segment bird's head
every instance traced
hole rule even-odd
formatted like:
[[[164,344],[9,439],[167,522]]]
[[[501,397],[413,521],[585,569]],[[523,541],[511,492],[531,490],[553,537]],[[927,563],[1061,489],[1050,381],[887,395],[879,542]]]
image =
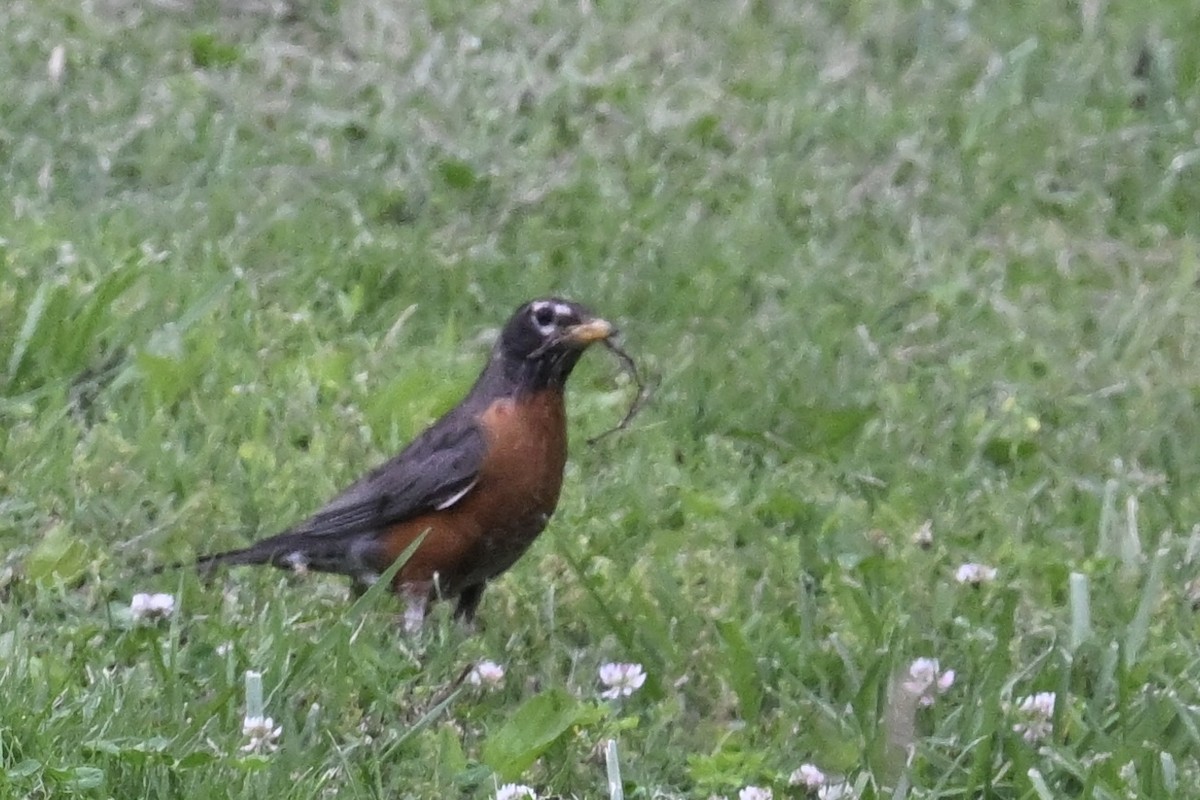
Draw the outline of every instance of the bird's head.
[[[598,317],[581,305],[558,298],[535,299],[519,307],[510,318],[503,329],[493,351],[492,360],[502,362],[506,374],[518,379],[524,388],[537,389],[553,386],[562,386],[585,349],[593,343],[608,339],[616,334],[616,329],[610,322]]]

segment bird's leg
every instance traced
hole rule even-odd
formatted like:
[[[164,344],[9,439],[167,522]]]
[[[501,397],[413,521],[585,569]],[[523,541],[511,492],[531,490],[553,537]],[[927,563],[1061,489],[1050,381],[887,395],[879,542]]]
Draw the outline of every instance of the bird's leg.
[[[467,587],[459,595],[454,614],[455,619],[459,619],[470,628],[475,628],[476,613],[486,584],[481,582]]]

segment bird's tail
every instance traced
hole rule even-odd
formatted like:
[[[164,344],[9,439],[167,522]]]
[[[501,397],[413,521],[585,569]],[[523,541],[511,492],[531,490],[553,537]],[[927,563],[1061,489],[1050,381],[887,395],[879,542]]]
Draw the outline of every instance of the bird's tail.
[[[249,547],[199,556],[191,563],[196,567],[205,571],[225,566],[254,565],[272,563],[278,556],[279,550],[274,548],[270,549],[262,548],[257,545],[253,545]]]
[[[347,543],[338,537],[320,538],[297,533],[283,533],[255,543],[247,547],[199,556],[193,560],[176,562],[154,568],[155,574],[170,570],[185,568],[197,568],[206,576],[219,567],[269,564],[278,568],[291,569],[311,568],[320,571],[338,571],[346,561]]]
[[[165,572],[188,568],[196,568],[205,573],[209,573],[219,567],[226,566],[263,564],[271,562],[271,553],[262,553],[255,546],[205,555],[193,559],[162,564],[151,568],[151,574],[160,574]]]

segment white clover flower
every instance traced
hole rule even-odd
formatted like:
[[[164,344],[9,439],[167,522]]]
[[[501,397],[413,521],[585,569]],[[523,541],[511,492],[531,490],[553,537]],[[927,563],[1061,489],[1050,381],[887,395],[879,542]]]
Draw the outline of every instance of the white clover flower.
[[[922,657],[913,661],[908,670],[908,676],[902,683],[903,688],[910,694],[917,697],[919,705],[927,707],[932,705],[937,695],[945,692],[953,685],[956,673],[952,670],[941,671],[939,661],[935,659]]]
[[[1046,738],[1052,733],[1052,722],[1056,701],[1056,692],[1040,692],[1020,699],[1016,705],[1015,713],[1022,719],[1013,725],[1013,731],[1020,734],[1028,743],[1034,743]]]
[[[602,698],[611,700],[631,695],[644,684],[646,677],[643,667],[639,664],[627,663],[606,663],[599,668],[599,676],[602,683],[609,688],[600,694]]]
[[[957,582],[969,584],[976,586],[995,580],[997,576],[997,568],[977,563],[964,563],[956,569],[955,578]]]
[[[929,549],[933,544],[933,535],[932,520],[926,520],[912,535],[912,540],[914,544],[923,549]]]
[[[243,734],[250,740],[240,749],[244,752],[253,752],[272,751],[277,748],[277,741],[282,733],[282,726],[275,726],[273,718],[260,716],[246,716],[243,721]]]
[[[497,789],[495,796],[495,800],[538,800],[538,796],[534,789],[526,785],[509,783],[502,786]]]
[[[799,786],[809,790],[818,789],[826,783],[826,775],[817,767],[813,764],[809,763],[805,763],[790,774],[788,783],[792,786]]]
[[[484,660],[477,663],[471,670],[467,678],[468,682],[476,686],[484,686],[488,688],[498,688],[502,683],[505,676],[505,670],[503,666],[490,660]]]
[[[175,599],[172,594],[162,593],[137,593],[133,597],[130,604],[130,611],[134,621],[156,621],[170,616],[175,608]]]
[[[772,800],[773,796],[771,789],[754,786],[747,786],[739,791],[738,796],[739,800]]]

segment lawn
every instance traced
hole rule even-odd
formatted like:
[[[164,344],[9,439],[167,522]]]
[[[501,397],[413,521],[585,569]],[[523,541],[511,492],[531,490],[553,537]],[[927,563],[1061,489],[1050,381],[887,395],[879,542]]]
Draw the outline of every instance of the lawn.
[[[1184,3],[626,2],[335,0],[7,0],[0,32],[0,747],[0,797],[493,798],[516,782],[544,797],[707,798],[1200,798],[1200,95],[1200,17]],[[571,452],[560,509],[531,551],[484,596],[479,631],[465,629],[440,605],[417,637],[400,631],[396,600],[376,590],[355,602],[337,578],[238,568],[207,584],[189,569],[153,574],[153,566],[244,543],[292,524],[407,442],[469,387],[498,328],[521,301],[551,293],[577,299],[618,324],[654,395],[628,429],[587,445],[619,420],[635,390],[619,363],[600,349],[585,356],[570,385]],[[605,697],[600,667],[638,663],[647,679],[627,696]],[[174,596],[165,619],[137,619],[130,604],[143,591]],[[261,673],[263,728],[243,730],[257,705],[253,673]]]

